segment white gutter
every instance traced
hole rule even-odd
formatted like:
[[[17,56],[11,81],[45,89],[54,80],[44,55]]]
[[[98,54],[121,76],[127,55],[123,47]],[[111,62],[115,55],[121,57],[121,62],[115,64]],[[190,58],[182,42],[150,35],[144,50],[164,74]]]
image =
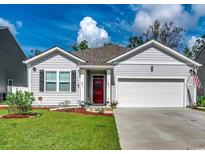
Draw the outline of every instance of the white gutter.
[[[87,69],[102,69],[113,68],[113,66],[111,65],[80,65],[77,67]]]

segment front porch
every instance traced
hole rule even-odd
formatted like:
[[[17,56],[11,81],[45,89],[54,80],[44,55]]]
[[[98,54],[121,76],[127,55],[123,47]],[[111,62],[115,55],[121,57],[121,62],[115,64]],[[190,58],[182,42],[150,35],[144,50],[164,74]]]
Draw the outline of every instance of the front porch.
[[[94,66],[84,66],[80,67],[80,95],[81,101],[89,101],[93,104],[91,105],[99,106],[103,106],[107,104],[107,102],[110,102],[111,100],[111,66],[98,67]]]

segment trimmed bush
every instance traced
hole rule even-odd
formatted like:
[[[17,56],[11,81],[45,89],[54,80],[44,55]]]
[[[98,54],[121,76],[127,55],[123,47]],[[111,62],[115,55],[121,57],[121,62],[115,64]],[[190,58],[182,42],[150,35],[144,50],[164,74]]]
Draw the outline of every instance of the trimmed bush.
[[[205,96],[201,96],[197,97],[197,106],[201,107],[205,107]]]
[[[11,93],[7,94],[6,101],[6,102],[9,106],[8,110],[9,112],[10,114],[10,112],[17,113],[25,113],[29,112],[32,108],[31,105],[34,100],[33,93],[25,91],[26,92],[22,92],[21,90],[19,91],[14,92],[16,93]]]

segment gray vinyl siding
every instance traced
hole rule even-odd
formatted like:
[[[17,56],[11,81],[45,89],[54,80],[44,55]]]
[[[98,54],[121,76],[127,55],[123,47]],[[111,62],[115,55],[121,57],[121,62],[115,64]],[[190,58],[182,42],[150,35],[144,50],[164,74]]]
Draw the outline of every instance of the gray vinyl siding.
[[[203,52],[202,50],[200,54],[197,58],[197,59],[195,60],[201,64],[203,65],[199,68],[198,73],[199,78],[201,82],[202,86],[201,88],[197,90],[197,95],[200,96],[204,96],[205,94],[205,49],[203,49]]]
[[[7,83],[8,79],[12,79],[13,81],[13,86],[22,87],[27,87],[27,69],[25,64],[23,64],[23,61],[27,59],[26,58],[23,52],[19,46],[16,41],[11,34],[7,29],[0,29],[0,92],[6,93],[7,91]]]
[[[159,63],[174,64],[172,63],[178,64],[182,64],[182,62],[180,62],[180,61],[175,58],[177,57],[173,57],[170,55],[166,54],[162,51],[158,51],[161,50],[153,47],[151,48],[150,48],[144,51],[139,51],[137,55],[131,55],[127,57],[127,58],[120,62],[122,64],[133,63],[137,62],[138,63],[145,63],[143,64],[152,63]]]
[[[132,57],[121,62],[120,61],[114,66],[113,71],[114,76],[113,79],[112,88],[111,86],[112,94],[112,100],[116,100],[116,81],[117,77],[122,76],[127,76],[131,77],[138,76],[145,76],[149,77],[154,76],[158,76],[173,77],[186,77],[187,79],[187,100],[186,104],[189,106],[194,100],[194,90],[192,77],[190,77],[190,75],[189,71],[191,68],[191,66],[189,66],[180,62],[175,61],[172,57],[167,56],[163,53],[159,55],[158,51],[153,52],[153,48],[151,50],[147,52],[141,53],[138,55],[132,56]],[[144,57],[144,60],[140,59],[141,63],[145,62],[149,64],[135,64],[133,63],[138,62],[138,58],[140,57]],[[151,66],[155,66],[153,72],[151,72]],[[157,64],[158,62],[162,63],[163,62],[167,64]],[[155,62],[155,64],[150,64],[148,63],[152,63]],[[160,59],[159,61],[156,59]]]
[[[32,64],[31,68],[31,90],[33,93],[35,98],[34,105],[39,103],[38,101],[38,97],[41,96],[43,97],[43,102],[42,100],[43,105],[58,105],[60,101],[61,102],[66,100],[70,100],[72,103],[76,103],[80,98],[79,78],[79,72],[77,69],[77,64],[71,59],[69,59],[58,53],[52,55],[45,57],[47,58],[40,59],[42,60],[34,63],[36,64]],[[44,92],[40,92],[39,89],[39,70],[44,70],[44,72],[47,70],[68,70],[76,70],[76,92],[46,92],[44,86]],[[36,68],[36,72],[32,70],[33,66],[34,67]]]

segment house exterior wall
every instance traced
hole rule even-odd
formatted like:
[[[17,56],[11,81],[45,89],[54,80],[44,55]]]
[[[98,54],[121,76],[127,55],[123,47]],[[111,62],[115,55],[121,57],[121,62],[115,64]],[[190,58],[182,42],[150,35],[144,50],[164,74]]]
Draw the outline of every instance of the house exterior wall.
[[[27,87],[27,70],[26,65],[22,63],[26,58],[23,52],[12,35],[8,30],[9,29],[1,29],[0,32],[0,92],[6,93],[7,91],[7,85],[8,79],[12,79],[13,81],[13,86],[20,87]]]
[[[137,53],[132,54],[125,59],[124,59],[119,62],[122,64],[127,64],[134,63],[139,64],[137,63],[144,64],[156,63],[160,64],[162,63],[171,64],[184,64],[175,58],[177,57],[171,57],[171,55],[166,54],[162,51],[160,51],[160,49],[152,47],[150,48],[139,51],[137,55],[135,54]]]
[[[187,65],[180,62],[178,62],[171,57],[170,56],[166,56],[165,53],[158,53],[161,51],[154,51],[153,48],[152,48],[145,51],[136,55],[132,56],[132,58],[124,59],[116,63],[113,69],[113,73],[112,92],[112,100],[116,100],[116,81],[117,77],[122,76],[126,76],[133,77],[140,76],[144,77],[144,76],[148,77],[159,76],[163,78],[163,76],[165,77],[169,76],[170,77],[182,77],[186,78],[187,82],[187,86],[186,84],[187,90],[187,100],[186,104],[189,106],[194,100],[194,89],[192,77],[190,75],[189,71],[192,67]],[[142,64],[136,63],[139,59],[139,57],[144,57],[140,60]],[[153,66],[153,72],[151,72],[151,66]],[[143,63],[148,63],[146,64]]]
[[[31,71],[30,70],[31,76],[31,80],[30,89],[33,93],[35,98],[34,105],[39,104],[38,97],[41,96],[43,97],[42,105],[58,105],[60,101],[61,102],[67,100],[71,101],[71,103],[76,103],[79,99],[80,101],[80,86],[79,81],[80,77],[79,75],[79,71],[77,67],[77,63],[72,59],[70,59],[58,53],[56,53],[51,55],[41,59],[41,60],[36,62],[31,65]],[[55,92],[51,92],[45,91],[45,86],[44,88],[44,92],[40,92],[39,89],[39,70],[44,70],[44,72],[47,70],[76,70],[76,92],[61,92],[63,91]],[[35,67],[37,71],[33,71],[32,68]]]
[[[197,90],[197,95],[200,96],[204,96],[205,94],[205,49],[203,49],[203,52],[202,50],[200,54],[196,59],[196,61],[200,63],[201,64],[203,65],[198,69],[198,75],[202,85],[200,89]]]

